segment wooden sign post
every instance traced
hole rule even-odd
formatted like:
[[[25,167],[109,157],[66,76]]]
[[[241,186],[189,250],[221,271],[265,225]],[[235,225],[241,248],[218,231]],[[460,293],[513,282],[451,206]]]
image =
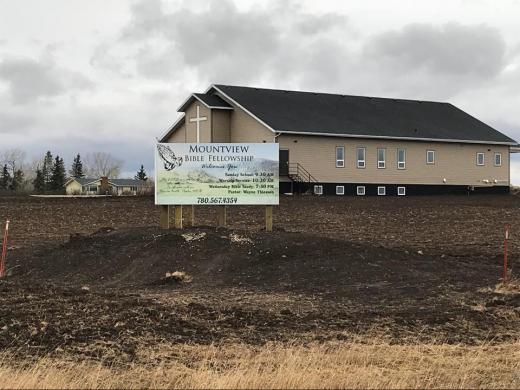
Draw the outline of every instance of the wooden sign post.
[[[217,215],[217,227],[226,227],[227,225],[227,207],[225,206],[218,206]]]
[[[185,207],[185,226],[195,227],[195,206],[193,205],[189,205]]]
[[[160,208],[160,227],[164,229],[169,229],[170,219],[169,211],[170,207],[167,205],[161,205]]]
[[[182,229],[183,227],[183,206],[181,205],[177,205],[176,204],[174,213],[175,217],[175,228],[178,229]]]
[[[160,227],[164,229],[170,229],[170,218],[172,213],[174,218],[174,227],[177,229],[182,229],[185,227],[195,227],[195,205],[190,205],[186,206],[178,205],[166,206],[168,205],[160,205]],[[227,206],[217,206],[217,227],[222,228],[220,227],[227,228]],[[268,233],[273,231],[273,205],[265,205],[265,229]],[[173,213],[171,211],[173,208]]]
[[[274,206],[268,205],[265,210],[265,221],[266,231],[271,232],[272,232],[273,228],[273,207]]]

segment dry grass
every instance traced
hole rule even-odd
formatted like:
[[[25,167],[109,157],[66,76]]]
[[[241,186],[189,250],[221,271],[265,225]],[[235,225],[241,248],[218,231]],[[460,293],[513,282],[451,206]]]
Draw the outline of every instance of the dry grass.
[[[503,283],[503,282],[496,285],[494,292],[502,294],[510,295],[513,294],[520,294],[520,279],[518,278],[510,278],[507,283]]]
[[[24,367],[16,367],[5,353],[0,362],[0,388],[257,388],[479,388],[520,388],[520,343],[478,347],[439,345],[402,345],[347,343],[326,343],[309,346],[286,345],[274,344],[259,348],[240,345],[220,346],[185,346],[157,348],[153,350],[141,350],[139,360],[160,363],[110,367],[105,364],[88,362],[76,363],[45,358]]]

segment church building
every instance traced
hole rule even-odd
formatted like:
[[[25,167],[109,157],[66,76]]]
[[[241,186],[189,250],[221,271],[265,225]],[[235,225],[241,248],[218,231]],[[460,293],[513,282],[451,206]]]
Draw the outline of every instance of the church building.
[[[510,184],[510,153],[518,149],[517,142],[449,103],[255,88],[213,84],[205,93],[192,93],[177,110],[184,114],[159,141],[175,143],[250,143],[277,142],[280,150],[280,192],[292,193],[310,190],[317,195],[375,195],[379,196],[479,192],[508,193]]]

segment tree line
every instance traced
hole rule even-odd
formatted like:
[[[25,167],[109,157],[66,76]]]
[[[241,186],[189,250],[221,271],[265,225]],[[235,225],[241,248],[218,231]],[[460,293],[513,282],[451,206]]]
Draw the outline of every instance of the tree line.
[[[30,165],[25,162],[25,152],[19,149],[10,149],[0,152],[0,191],[27,192],[35,192],[40,194],[49,193],[60,193],[64,191],[64,186],[68,178],[91,178],[96,179],[102,176],[106,176],[110,178],[119,178],[123,162],[108,153],[98,152],[87,154],[84,162],[79,153],[75,156],[67,172],[64,159],[58,155],[54,156],[50,150],[46,152],[43,158],[34,160]],[[146,181],[148,177],[142,164],[133,178]]]

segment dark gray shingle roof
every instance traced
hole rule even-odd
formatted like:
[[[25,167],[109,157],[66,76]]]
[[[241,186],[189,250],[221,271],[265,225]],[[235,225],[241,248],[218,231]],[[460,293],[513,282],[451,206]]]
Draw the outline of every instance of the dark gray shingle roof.
[[[194,95],[205,103],[210,107],[232,108],[232,106],[228,104],[228,103],[218,96],[213,94],[205,94],[195,93]]]
[[[109,179],[110,183],[116,186],[133,186],[138,187],[145,186],[147,182],[143,181],[134,179]]]
[[[242,87],[223,85],[214,85],[215,89],[239,104],[274,130],[281,132],[294,132],[306,134],[325,134],[343,136],[359,136],[389,138],[406,138],[448,141],[458,141],[492,143],[505,143],[516,144],[515,141],[449,103],[330,94]]]
[[[81,185],[83,186],[97,181],[100,179],[92,178],[70,178],[69,181],[71,180],[75,180],[76,181]]]
[[[180,112],[184,112],[191,103],[196,99],[200,101],[209,108],[216,109],[232,109],[232,106],[230,105],[220,97],[213,94],[206,94],[194,93],[186,100],[178,110]]]

